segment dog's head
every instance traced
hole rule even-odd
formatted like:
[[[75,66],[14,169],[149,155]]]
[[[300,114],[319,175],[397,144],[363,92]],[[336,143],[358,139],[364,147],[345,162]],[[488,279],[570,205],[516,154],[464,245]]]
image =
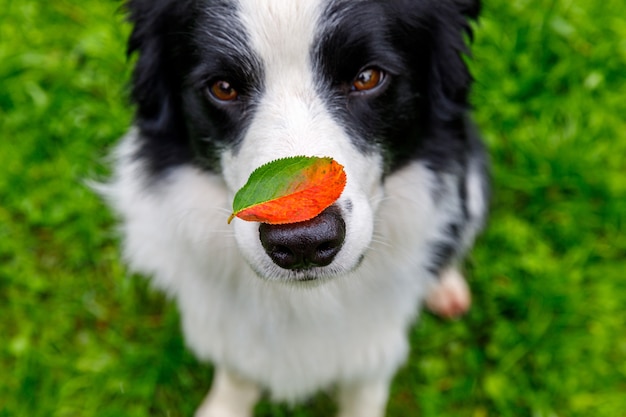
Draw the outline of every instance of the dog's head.
[[[437,165],[439,153],[451,154],[460,146],[463,120],[470,77],[461,55],[465,50],[464,35],[471,33],[466,19],[478,14],[479,1],[461,0],[129,0],[129,15],[134,27],[129,44],[129,52],[138,52],[132,94],[137,106],[137,121],[143,139],[141,154],[156,177],[181,164],[193,164],[209,172],[222,175],[231,196],[245,183],[253,169],[278,158],[299,155],[332,157],[346,168],[347,184],[344,193],[335,204],[310,221],[279,226],[237,221],[232,225],[240,250],[259,276],[284,279],[309,279],[342,274],[357,267],[372,239],[378,203],[382,200],[384,177],[415,159],[427,157],[430,162]]]

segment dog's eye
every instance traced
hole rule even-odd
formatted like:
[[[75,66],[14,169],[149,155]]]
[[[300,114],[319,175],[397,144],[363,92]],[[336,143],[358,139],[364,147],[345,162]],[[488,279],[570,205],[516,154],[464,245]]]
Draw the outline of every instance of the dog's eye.
[[[359,92],[364,92],[372,90],[380,85],[383,81],[385,77],[385,73],[381,70],[377,68],[371,67],[372,68],[367,68],[360,72],[354,80],[352,84],[352,90]]]
[[[227,102],[232,101],[238,98],[238,92],[228,81],[220,80],[215,82],[210,86],[209,90],[212,96],[217,100]]]

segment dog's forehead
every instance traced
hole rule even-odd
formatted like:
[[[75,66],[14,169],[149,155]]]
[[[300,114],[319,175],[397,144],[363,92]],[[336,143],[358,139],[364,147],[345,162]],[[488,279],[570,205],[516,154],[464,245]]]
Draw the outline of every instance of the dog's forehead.
[[[297,68],[304,70],[303,66],[309,66],[311,50],[319,30],[319,25],[324,9],[325,0],[288,1],[282,0],[239,0],[238,14],[247,33],[251,49],[262,61],[266,70],[266,76],[270,77],[274,76],[281,77],[284,70],[289,69],[293,70]]]
[[[277,49],[294,54],[300,54],[303,48],[311,44],[315,36],[316,28],[323,10],[324,0],[291,1],[279,0],[239,0],[238,12],[251,39],[253,47],[265,55]]]
[[[315,49],[323,38],[339,26],[351,27],[358,32],[363,30],[358,21],[367,22],[371,31],[382,19],[387,3],[374,0],[237,0],[236,7],[238,16],[254,51],[266,59],[278,58],[283,65],[290,60],[297,60],[309,56]]]

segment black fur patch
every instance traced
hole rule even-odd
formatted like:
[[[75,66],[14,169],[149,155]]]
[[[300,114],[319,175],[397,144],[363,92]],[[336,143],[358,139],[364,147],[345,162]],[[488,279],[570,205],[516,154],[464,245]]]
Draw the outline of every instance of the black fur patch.
[[[467,150],[467,131],[465,116],[468,108],[467,99],[471,77],[461,55],[466,52],[465,35],[471,33],[467,21],[467,16],[475,16],[477,6],[474,2],[426,1],[387,0],[356,2],[335,1],[329,3],[320,29],[319,46],[313,55],[324,73],[324,95],[329,97],[329,107],[351,135],[357,146],[364,151],[384,151],[388,171],[394,171],[413,159],[424,159],[432,169],[446,171],[462,164]],[[346,88],[361,69],[368,66],[378,66],[387,72],[389,79],[385,89],[365,98],[348,94]]]
[[[255,99],[262,87],[263,68],[256,58],[246,47],[249,43],[236,17],[236,9],[233,2],[221,1],[200,2],[191,0],[133,0],[128,3],[130,20],[135,24],[129,43],[129,53],[137,52],[138,58],[133,77],[132,97],[137,106],[137,122],[143,142],[138,157],[145,159],[153,175],[158,175],[171,167],[186,163],[193,163],[205,169],[219,171],[219,156],[223,147],[233,147],[240,141],[252,115]],[[207,92],[211,83],[219,80],[227,80],[239,91],[239,99],[231,103],[216,103]]]

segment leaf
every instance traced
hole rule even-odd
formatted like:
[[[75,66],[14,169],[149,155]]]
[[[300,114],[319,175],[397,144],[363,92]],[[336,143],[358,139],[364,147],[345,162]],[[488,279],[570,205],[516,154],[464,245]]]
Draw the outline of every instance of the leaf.
[[[346,175],[342,166],[329,157],[312,157],[298,156],[275,160],[256,169],[250,176],[247,183],[236,193],[233,203],[233,212],[228,220],[229,224],[235,216],[245,220],[273,224],[284,224],[305,221],[315,217],[339,198],[346,184]]]

